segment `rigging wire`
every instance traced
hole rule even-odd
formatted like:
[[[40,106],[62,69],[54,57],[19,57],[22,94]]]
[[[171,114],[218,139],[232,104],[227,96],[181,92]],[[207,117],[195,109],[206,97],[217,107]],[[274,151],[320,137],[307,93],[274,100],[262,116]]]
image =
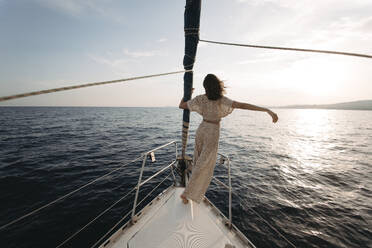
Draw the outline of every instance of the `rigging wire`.
[[[207,43],[236,46],[247,47],[256,48],[269,49],[284,50],[295,51],[306,52],[321,53],[332,54],[349,56],[353,56],[367,58],[372,59],[372,55],[356,53],[345,52],[339,51],[322,50],[312,49],[292,48],[288,47],[266,46],[259,45],[245,44],[234,43],[215,41],[209,40],[199,39],[199,41]]]
[[[148,78],[157,77],[175,74],[187,72],[191,72],[193,70],[181,70],[183,71],[178,71],[163,73],[140,76],[139,76],[127,78],[115,80],[106,81],[89,83],[77,85],[63,87],[51,89],[30,92],[19,94],[8,96],[0,97],[0,102],[20,98],[32,96],[37,95],[45,94],[62,91],[70,90],[88,87],[110,84],[128,81],[143,79]]]
[[[134,159],[126,163],[106,174],[97,178],[82,186],[48,203],[14,220],[4,225],[0,226],[0,230],[4,229],[11,225],[16,223],[28,217],[37,213],[43,209],[44,209],[64,199],[73,194],[90,185],[110,175],[115,172],[132,163],[137,161],[143,157],[141,156],[139,157]]]
[[[89,248],[92,248],[96,246],[110,233],[126,218],[131,214],[133,210],[131,210],[123,217],[107,232],[95,243]],[[162,181],[147,194],[136,206],[138,206],[151,194],[168,178],[169,178],[172,173],[169,173]]]

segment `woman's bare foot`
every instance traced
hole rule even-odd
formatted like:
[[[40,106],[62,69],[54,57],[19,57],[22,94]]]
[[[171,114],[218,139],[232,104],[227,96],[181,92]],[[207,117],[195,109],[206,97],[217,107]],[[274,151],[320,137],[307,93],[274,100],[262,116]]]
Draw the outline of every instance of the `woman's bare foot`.
[[[188,203],[188,199],[183,195],[180,195],[181,198],[184,204],[187,204]]]

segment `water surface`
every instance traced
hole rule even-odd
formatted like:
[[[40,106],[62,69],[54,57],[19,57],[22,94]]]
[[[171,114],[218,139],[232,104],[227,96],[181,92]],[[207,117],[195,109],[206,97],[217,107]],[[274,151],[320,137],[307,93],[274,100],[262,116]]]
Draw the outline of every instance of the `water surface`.
[[[298,247],[371,247],[372,205],[372,111],[312,110],[298,110],[278,109],[280,121],[276,124],[272,124],[267,114],[237,110],[223,120],[220,141],[220,152],[230,156],[232,161],[232,180],[234,188],[241,198],[233,197],[233,221],[248,238],[258,247],[291,247],[258,216],[255,211]],[[137,157],[143,152],[173,140],[180,140],[182,112],[175,108],[107,108],[33,107],[0,107],[0,226],[116,168]],[[109,177],[90,186],[59,203],[0,232],[1,247],[55,247],[126,193],[137,183],[140,161],[129,165]],[[90,247],[120,219],[132,206],[133,194],[128,199],[119,204],[90,227],[68,242],[64,247]],[[145,178],[174,158],[174,146],[156,154],[158,162],[149,164],[145,172]],[[212,183],[207,195],[222,211],[227,212],[227,192]],[[193,112],[188,151],[192,153],[194,135],[201,118]],[[159,177],[144,187],[141,198],[165,177]],[[226,179],[226,168],[217,167],[215,173],[222,180]],[[152,194],[156,195],[173,182],[169,179]]]

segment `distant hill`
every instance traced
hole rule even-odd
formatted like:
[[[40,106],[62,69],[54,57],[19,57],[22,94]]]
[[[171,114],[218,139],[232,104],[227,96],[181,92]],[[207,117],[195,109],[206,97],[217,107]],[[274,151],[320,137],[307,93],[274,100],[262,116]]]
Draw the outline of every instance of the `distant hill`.
[[[351,110],[372,110],[372,100],[360,100],[362,101],[357,101],[347,102],[332,104],[312,105],[295,105],[281,106],[277,108],[282,108],[303,109],[330,109]]]

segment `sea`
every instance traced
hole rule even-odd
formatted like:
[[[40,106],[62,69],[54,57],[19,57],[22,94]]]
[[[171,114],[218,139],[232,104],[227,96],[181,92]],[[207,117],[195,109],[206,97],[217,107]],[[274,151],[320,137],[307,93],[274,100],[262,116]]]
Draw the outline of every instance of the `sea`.
[[[309,109],[274,109],[280,119],[275,125],[267,114],[260,112],[236,110],[222,121],[219,148],[219,152],[230,157],[233,190],[232,207],[233,222],[258,248],[287,247],[326,247],[334,248],[372,247],[372,111],[321,110]],[[142,153],[174,140],[178,142],[178,153],[181,146],[182,111],[176,108],[74,107],[0,107],[0,227],[112,171],[116,171],[36,213],[0,230],[0,247],[9,248],[38,247],[56,247],[129,192],[137,183],[142,160],[129,162],[139,157]],[[124,224],[126,219],[119,222],[132,207],[134,194],[130,194],[86,228],[64,243],[61,247],[91,247],[117,223]],[[141,207],[173,183],[169,169],[142,186],[140,191],[139,200],[147,196]],[[144,180],[175,159],[175,144],[155,152],[155,163],[148,159],[144,174]],[[206,195],[226,216],[228,209],[228,192],[213,180]],[[202,118],[192,112],[187,153],[192,156],[196,129]],[[216,165],[214,176],[227,183],[226,165]]]

